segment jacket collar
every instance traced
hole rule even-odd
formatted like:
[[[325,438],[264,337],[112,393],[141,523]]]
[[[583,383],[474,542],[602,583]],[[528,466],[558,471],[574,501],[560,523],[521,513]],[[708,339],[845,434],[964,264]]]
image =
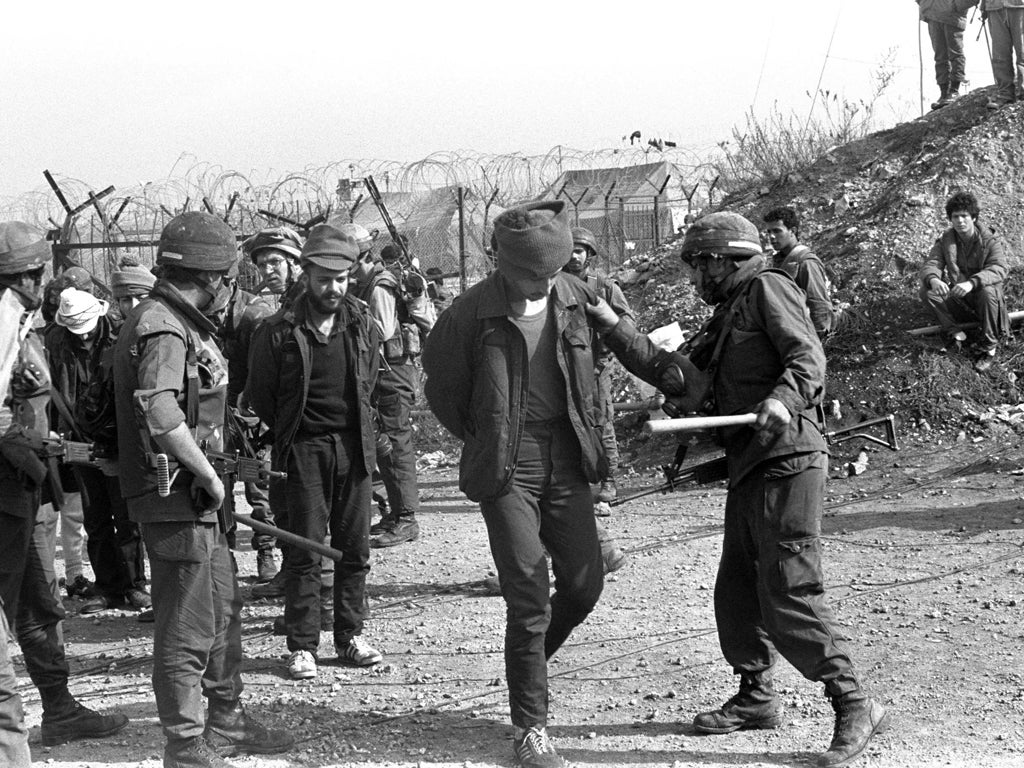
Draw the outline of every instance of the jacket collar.
[[[477,305],[476,315],[477,319],[482,319],[509,316],[512,311],[504,280],[499,272],[496,270],[480,284],[481,295]],[[575,309],[579,302],[576,294],[572,289],[570,282],[579,278],[560,272],[556,276],[555,283],[549,296],[549,301],[553,303],[556,310]]]
[[[186,317],[197,329],[213,334],[217,329],[215,322],[202,313],[190,302],[184,296],[173,284],[166,280],[160,279],[156,283],[151,291],[151,296],[160,297],[173,309]]]

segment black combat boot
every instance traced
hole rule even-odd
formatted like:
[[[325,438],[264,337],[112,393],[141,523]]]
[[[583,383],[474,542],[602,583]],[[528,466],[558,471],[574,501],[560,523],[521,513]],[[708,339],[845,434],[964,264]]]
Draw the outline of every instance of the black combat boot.
[[[208,715],[203,738],[219,755],[228,756],[240,753],[263,754],[275,754],[289,750],[294,745],[294,737],[285,730],[270,729],[248,716],[240,702],[210,699]]]
[[[41,729],[42,743],[46,746],[53,746],[80,739],[107,737],[123,729],[129,721],[125,715],[119,713],[105,715],[92,710],[82,705],[73,697],[64,685],[51,688],[40,688],[43,710]]]
[[[889,716],[884,707],[858,690],[841,696],[829,696],[836,716],[833,738],[828,750],[817,757],[815,763],[818,768],[837,768],[851,764],[864,750],[875,734],[884,732],[889,726]]]
[[[163,768],[234,768],[234,766],[216,753],[203,737],[195,737],[189,739],[179,740],[167,743],[164,750]]]
[[[694,718],[693,725],[698,732],[710,734],[724,734],[743,729],[772,729],[780,727],[784,721],[781,703],[772,686],[771,670],[753,673],[741,673],[739,691],[717,710],[700,713]]]
[[[949,103],[948,97],[949,91],[948,85],[940,86],[940,98],[935,102],[931,103],[931,109],[934,110],[938,109]]]

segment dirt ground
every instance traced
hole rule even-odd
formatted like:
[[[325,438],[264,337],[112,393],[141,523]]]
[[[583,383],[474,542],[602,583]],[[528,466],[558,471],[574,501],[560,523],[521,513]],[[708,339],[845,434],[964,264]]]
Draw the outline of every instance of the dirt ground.
[[[858,766],[1024,766],[1024,549],[1019,440],[1012,436],[947,442],[914,438],[898,453],[872,450],[866,473],[842,478],[842,463],[856,456],[859,445],[848,443],[836,451],[823,529],[829,596],[867,686],[892,711],[894,728],[872,744]],[[284,641],[269,632],[278,603],[248,599],[256,558],[246,546],[238,554],[244,594],[245,699],[251,712],[300,738],[293,753],[276,759],[245,757],[234,761],[245,768],[308,766],[510,766],[511,742],[502,660],[503,602],[485,594],[481,581],[491,566],[481,517],[455,488],[455,468],[439,467],[422,472],[421,538],[413,544],[373,553],[367,639],[385,653],[384,664],[365,671],[331,665],[331,634],[323,634],[321,673],[315,681],[291,682],[283,669]],[[718,484],[635,501],[617,508],[605,523],[631,556],[625,568],[609,577],[599,606],[551,663],[551,733],[561,754],[576,766],[671,766],[798,765],[827,746],[832,730],[831,711],[821,689],[781,662],[777,676],[789,717],[784,728],[716,737],[697,735],[689,724],[694,712],[715,706],[733,693],[735,681],[720,657],[711,609],[725,488]],[[162,742],[150,685],[152,625],[138,624],[131,613],[113,611],[95,618],[76,616],[76,601],[67,601],[66,641],[73,668],[72,690],[91,707],[120,709],[133,719],[127,730],[112,739],[45,748],[39,743],[40,702],[17,657],[35,761],[50,766],[159,766]],[[649,484],[656,476],[649,471],[626,478],[621,493]],[[646,450],[669,457],[674,446],[667,438]]]

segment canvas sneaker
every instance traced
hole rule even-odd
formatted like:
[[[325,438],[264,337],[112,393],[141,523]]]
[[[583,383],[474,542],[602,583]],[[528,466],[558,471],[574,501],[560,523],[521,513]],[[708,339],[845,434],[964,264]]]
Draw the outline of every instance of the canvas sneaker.
[[[338,660],[342,663],[354,666],[372,666],[382,661],[382,654],[363,640],[360,636],[355,636],[338,649]]]
[[[514,740],[515,765],[519,768],[563,768],[564,762],[556,752],[547,735],[545,727],[533,727],[526,730],[522,736]]]
[[[317,663],[313,654],[307,651],[300,650],[292,653],[289,658],[288,663],[288,671],[292,679],[308,679],[315,678],[317,674]]]

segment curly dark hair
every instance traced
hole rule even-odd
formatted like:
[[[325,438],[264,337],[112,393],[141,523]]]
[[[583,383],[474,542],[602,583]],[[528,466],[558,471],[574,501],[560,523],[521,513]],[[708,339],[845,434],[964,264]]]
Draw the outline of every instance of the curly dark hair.
[[[777,221],[781,221],[786,228],[793,231],[799,235],[799,229],[800,225],[799,218],[795,210],[789,207],[778,207],[769,211],[764,215],[763,220],[766,223]]]
[[[977,219],[980,214],[980,210],[978,202],[976,198],[972,193],[965,191],[958,191],[951,196],[947,201],[945,205],[945,211],[948,219],[951,219],[954,211],[967,211],[973,219]]]

